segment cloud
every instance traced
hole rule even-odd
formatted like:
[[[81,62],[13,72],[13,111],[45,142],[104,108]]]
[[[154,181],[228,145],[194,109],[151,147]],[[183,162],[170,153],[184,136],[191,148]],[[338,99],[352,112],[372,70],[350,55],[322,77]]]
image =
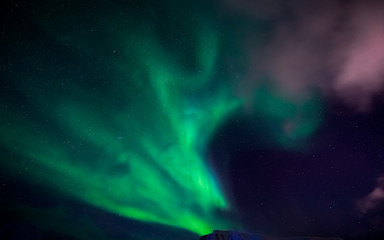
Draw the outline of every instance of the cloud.
[[[384,3],[372,1],[351,1],[347,3],[343,1],[310,1],[298,0],[287,3],[278,0],[270,1],[225,0],[234,11],[240,12],[249,17],[269,19],[276,23],[270,40],[265,46],[260,57],[260,52],[253,54],[249,62],[255,66],[251,66],[253,77],[249,77],[246,81],[257,81],[257,75],[265,73],[272,77],[279,88],[284,92],[293,96],[304,96],[309,93],[309,89],[319,89],[327,96],[341,100],[358,111],[366,111],[370,109],[373,98],[383,90],[384,84]]]
[[[378,6],[374,5],[368,6],[358,5],[355,9],[350,21],[350,31],[351,41],[345,45],[341,53],[345,59],[338,67],[339,72],[336,76],[334,86],[334,90],[347,101],[356,104],[363,110],[369,107],[372,96],[378,93],[384,86],[384,17],[383,10],[384,5]]]
[[[364,214],[372,210],[376,209],[384,204],[384,177],[380,177],[377,181],[377,184],[373,191],[372,191],[366,196],[356,201],[356,206],[359,212],[363,214]]]

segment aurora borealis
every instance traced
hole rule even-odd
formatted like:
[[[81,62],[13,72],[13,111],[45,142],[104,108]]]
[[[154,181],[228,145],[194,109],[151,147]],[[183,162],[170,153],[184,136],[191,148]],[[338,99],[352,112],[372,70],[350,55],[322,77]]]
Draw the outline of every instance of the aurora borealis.
[[[78,72],[76,77],[71,76],[72,72],[63,77],[61,72],[77,70],[62,68],[63,62],[37,73],[33,79],[23,76],[15,80],[20,85],[22,94],[31,95],[30,105],[42,113],[38,115],[47,122],[27,118],[19,120],[13,109],[8,110],[5,115],[8,125],[2,125],[2,134],[8,138],[2,140],[3,146],[10,150],[16,149],[17,154],[25,157],[27,161],[20,163],[12,161],[6,162],[5,167],[22,172],[23,177],[71,195],[77,199],[120,215],[139,220],[164,224],[186,229],[199,234],[210,232],[213,223],[222,228],[225,227],[225,222],[212,217],[214,209],[229,210],[229,205],[214,177],[213,173],[209,171],[204,159],[204,148],[213,130],[238,104],[236,99],[229,99],[223,87],[211,96],[196,97],[190,91],[203,92],[201,85],[205,85],[213,75],[212,70],[216,52],[216,37],[207,30],[197,34],[195,42],[202,47],[197,50],[196,59],[200,71],[196,73],[189,73],[181,68],[174,59],[161,49],[156,41],[143,33],[130,36],[132,31],[121,28],[114,29],[118,33],[116,46],[121,56],[116,57],[113,50],[107,62],[118,61],[107,73],[102,61],[93,67],[102,69],[85,70],[93,73]],[[61,33],[68,35],[68,44],[87,44],[91,39],[78,43],[84,36],[75,32],[62,32],[53,22],[54,32],[49,32],[59,44],[64,44],[60,38]],[[82,45],[74,54],[76,59],[80,54],[90,62],[94,56],[93,49],[84,49]],[[48,60],[41,55],[30,64],[32,69],[46,69]],[[81,85],[84,74],[93,74],[92,79]],[[108,40],[100,41],[100,45],[111,45]],[[49,128],[60,128],[60,133],[54,132]],[[41,20],[41,25],[49,29],[45,22]],[[46,80],[55,78],[54,83]],[[37,103],[37,98],[45,104]],[[47,81],[53,84],[47,87]]]
[[[319,133],[324,131],[332,100],[348,106],[356,103],[348,99],[356,83],[349,85],[346,74],[336,91],[336,97],[329,99],[329,89],[332,84],[319,84],[316,75],[324,66],[302,68],[302,75],[291,73],[306,57],[294,59],[291,68],[285,70],[287,48],[292,42],[279,44],[278,21],[264,16],[251,20],[241,4],[228,1],[75,1],[57,1],[7,2],[2,19],[2,34],[0,60],[1,70],[0,160],[1,191],[3,210],[21,222],[78,239],[153,239],[152,229],[167,234],[159,239],[177,239],[188,232],[188,239],[209,233],[214,229],[230,229],[266,231],[277,234],[268,228],[262,229],[245,221],[244,197],[237,198],[237,188],[258,186],[262,181],[254,182],[252,178],[240,187],[234,183],[244,181],[244,173],[232,178],[237,169],[230,170],[228,160],[248,153],[252,155],[249,167],[258,169],[256,156],[249,148],[287,154],[287,160],[293,154],[298,154],[297,160],[315,149]],[[119,220],[130,227],[133,235],[112,237],[108,228],[119,229]],[[362,93],[363,103],[356,104],[358,109],[367,110],[373,90],[368,89]],[[104,214],[116,225],[96,217]],[[67,228],[61,227],[59,219],[66,219]],[[6,227],[14,220],[1,219]],[[302,84],[303,78],[309,78],[312,84]],[[308,64],[315,63],[319,60],[309,59]],[[28,190],[24,196],[18,188]],[[54,202],[45,206],[43,201]],[[359,76],[365,76],[364,68]],[[86,226],[77,228],[80,222]]]

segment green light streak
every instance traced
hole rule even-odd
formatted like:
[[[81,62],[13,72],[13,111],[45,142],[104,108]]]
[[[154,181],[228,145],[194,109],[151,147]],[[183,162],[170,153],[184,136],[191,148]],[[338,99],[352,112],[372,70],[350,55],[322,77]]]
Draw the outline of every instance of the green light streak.
[[[209,233],[215,228],[230,228],[229,222],[215,215],[217,211],[229,211],[230,207],[217,183],[204,158],[207,143],[217,127],[239,106],[240,101],[231,95],[227,86],[220,86],[208,95],[206,86],[213,77],[217,46],[217,35],[207,27],[196,31],[196,60],[199,71],[188,71],[163,49],[151,32],[131,33],[121,37],[118,46],[121,52],[119,58],[110,57],[109,61],[117,61],[109,72],[102,87],[95,85],[103,81],[103,77],[95,75],[97,79],[89,79],[96,82],[85,85],[78,84],[79,79],[67,81],[63,79],[50,80],[56,70],[46,71],[36,77],[36,83],[27,82],[28,75],[21,76],[16,80],[26,93],[32,95],[32,105],[41,112],[36,114],[50,120],[60,131],[47,129],[41,121],[32,118],[19,116],[17,112],[7,111],[7,123],[1,126],[2,145],[23,157],[23,162],[7,161],[2,163],[6,168],[21,172],[20,177],[51,188],[98,207],[123,216],[147,222],[164,224],[189,230],[199,234]],[[32,63],[43,69],[44,57],[29,56],[36,59]],[[71,39],[81,46],[86,44],[77,34],[64,39]],[[83,50],[79,49],[79,55],[85,56],[90,52],[89,58],[93,58],[93,53],[88,47]],[[65,81],[69,86],[66,90],[60,89],[60,81]],[[119,98],[119,106],[105,98],[113,99]],[[105,68],[101,67],[96,73],[103,74]],[[49,31],[55,37],[60,34]],[[55,31],[61,31],[55,27]]]
[[[183,15],[193,15],[194,22],[185,20],[178,28],[186,28],[192,39],[180,44],[175,40],[169,39],[175,46],[166,47],[146,16],[127,16],[115,14],[121,10],[115,6],[87,9],[87,14],[76,8],[64,8],[56,14],[44,19],[44,14],[35,14],[48,46],[54,46],[54,51],[47,50],[42,43],[21,42],[15,51],[26,45],[32,45],[27,52],[21,51],[17,61],[22,70],[9,76],[26,99],[27,110],[22,106],[13,105],[6,107],[11,100],[6,100],[1,109],[0,145],[19,156],[0,162],[2,171],[68,195],[73,198],[122,216],[146,222],[166,225],[185,229],[201,235],[209,233],[214,229],[226,229],[238,224],[222,218],[218,213],[232,209],[205,158],[207,145],[217,129],[234,114],[238,114],[242,101],[231,94],[230,78],[217,80],[217,59],[220,48],[218,32],[206,20],[195,12],[182,11]],[[281,125],[285,120],[295,119],[298,114],[304,118],[310,115],[310,121],[299,121],[293,131],[287,133],[278,129],[275,138],[284,143],[307,137],[313,132],[318,123],[311,112],[314,105],[310,102],[300,106],[274,94],[272,90],[260,88],[256,93],[256,113],[273,124]],[[194,50],[191,55],[184,53],[184,43]],[[169,51],[174,47],[182,53]],[[99,16],[107,20],[98,22]],[[51,9],[48,3],[44,11]],[[151,16],[152,12],[145,13]]]

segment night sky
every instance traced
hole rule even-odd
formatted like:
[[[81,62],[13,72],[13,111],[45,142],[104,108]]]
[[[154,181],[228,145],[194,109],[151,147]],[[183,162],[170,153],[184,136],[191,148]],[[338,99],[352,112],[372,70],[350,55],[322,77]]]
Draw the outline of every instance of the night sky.
[[[0,4],[0,239],[75,239],[192,240],[215,229],[261,233],[278,237],[300,236],[341,237],[347,240],[384,239],[384,2],[333,0],[317,1],[295,0],[199,0],[195,1],[151,0],[7,1]]]

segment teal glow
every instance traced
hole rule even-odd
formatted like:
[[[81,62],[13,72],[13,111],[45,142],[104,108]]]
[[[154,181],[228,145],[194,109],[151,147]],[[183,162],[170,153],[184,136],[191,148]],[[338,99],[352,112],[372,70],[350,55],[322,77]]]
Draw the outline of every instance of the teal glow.
[[[285,96],[277,91],[268,86],[261,86],[256,90],[254,100],[254,108],[256,116],[263,116],[266,126],[274,130],[269,133],[283,148],[294,149],[301,148],[303,141],[315,133],[322,120],[322,105],[319,97],[314,94],[312,97],[308,97],[304,99],[294,99],[291,97]]]

